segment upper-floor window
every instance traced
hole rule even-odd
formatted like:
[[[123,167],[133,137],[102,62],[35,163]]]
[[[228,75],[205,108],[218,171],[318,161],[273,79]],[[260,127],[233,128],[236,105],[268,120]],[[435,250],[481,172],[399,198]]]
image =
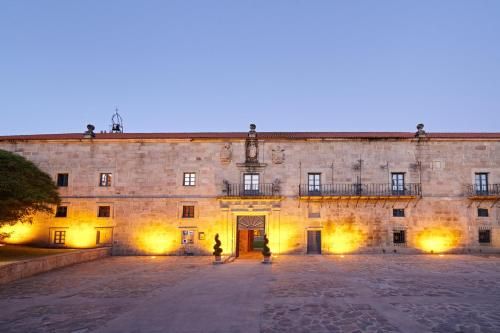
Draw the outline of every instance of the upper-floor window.
[[[475,173],[475,188],[476,192],[481,193],[487,193],[488,191],[488,173]]]
[[[196,173],[192,172],[187,172],[189,173],[184,173],[183,184],[183,186],[195,186],[196,184]]]
[[[244,174],[244,190],[247,191],[258,191],[259,189],[259,174],[253,173],[246,173],[248,174]]]
[[[107,187],[111,186],[112,180],[112,174],[110,173],[100,173],[100,175],[99,186],[103,187]]]
[[[477,211],[477,216],[480,217],[488,217],[489,215],[489,213],[488,209],[484,208],[478,208]]]
[[[308,191],[311,192],[320,192],[321,186],[321,174],[319,173],[308,173]]]
[[[110,217],[111,213],[111,207],[109,206],[99,206],[98,209],[98,217]]]
[[[182,214],[182,218],[194,218],[195,216],[195,206],[193,205],[187,205],[183,206]]]
[[[55,217],[67,217],[67,206],[59,206],[56,208],[56,212]]]
[[[65,244],[66,231],[55,231],[54,233],[53,244]]]
[[[393,217],[405,217],[405,210],[403,209],[393,209]]]
[[[69,176],[67,173],[59,173],[57,176],[57,186],[60,187],[66,187],[68,186],[68,182]]]
[[[405,174],[403,173],[391,173],[392,184],[392,192],[395,194],[404,194],[405,188]]]

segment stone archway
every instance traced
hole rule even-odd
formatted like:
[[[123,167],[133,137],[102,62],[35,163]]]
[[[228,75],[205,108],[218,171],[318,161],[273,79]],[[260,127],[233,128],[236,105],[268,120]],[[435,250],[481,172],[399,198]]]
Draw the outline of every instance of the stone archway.
[[[263,240],[265,232],[265,215],[244,215],[237,217],[237,232],[236,253],[236,257],[261,257],[258,253],[263,245]]]

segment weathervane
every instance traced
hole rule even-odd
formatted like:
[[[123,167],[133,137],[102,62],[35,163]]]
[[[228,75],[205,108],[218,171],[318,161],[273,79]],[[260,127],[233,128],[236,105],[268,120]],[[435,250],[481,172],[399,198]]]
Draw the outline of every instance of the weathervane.
[[[111,119],[112,121],[111,132],[114,133],[123,133],[123,120],[121,116],[120,116],[118,112],[118,108],[116,108],[114,113]]]

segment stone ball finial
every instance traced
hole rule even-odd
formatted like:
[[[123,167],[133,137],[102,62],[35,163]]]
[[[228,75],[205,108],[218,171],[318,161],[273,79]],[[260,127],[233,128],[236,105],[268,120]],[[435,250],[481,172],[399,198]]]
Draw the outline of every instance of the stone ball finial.
[[[423,123],[419,123],[416,128],[418,128],[416,129],[420,131],[423,130],[424,126],[424,124]]]
[[[255,131],[256,129],[256,125],[254,124],[250,124],[250,129],[251,131]]]

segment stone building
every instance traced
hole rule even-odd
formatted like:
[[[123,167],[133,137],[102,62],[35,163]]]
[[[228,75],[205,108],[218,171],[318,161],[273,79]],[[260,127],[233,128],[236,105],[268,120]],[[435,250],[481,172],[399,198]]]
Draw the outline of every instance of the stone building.
[[[219,234],[224,254],[243,256],[262,247],[263,237],[267,233],[272,254],[305,253],[398,252],[491,252],[500,250],[500,133],[426,133],[421,124],[416,133],[257,132],[254,124],[248,132],[214,133],[112,133],[59,134],[7,136],[0,137],[0,148],[26,157],[52,176],[59,187],[62,203],[53,215],[36,215],[32,225],[18,224],[3,229],[12,233],[8,241],[14,243],[35,243],[52,246],[89,247],[112,245],[114,254],[211,254],[215,235]]]

